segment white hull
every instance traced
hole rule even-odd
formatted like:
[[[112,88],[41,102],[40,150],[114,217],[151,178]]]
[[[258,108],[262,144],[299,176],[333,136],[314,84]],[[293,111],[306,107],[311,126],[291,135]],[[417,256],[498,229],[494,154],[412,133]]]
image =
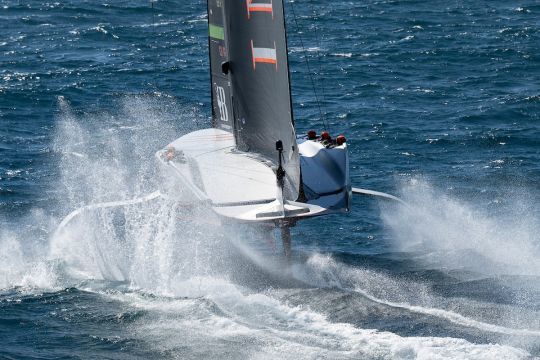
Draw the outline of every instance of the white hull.
[[[277,184],[275,172],[270,162],[236,150],[232,133],[217,129],[205,129],[190,133],[174,141],[164,149],[157,152],[156,156],[170,182],[162,190],[166,196],[174,197],[178,196],[180,200],[206,203],[218,214],[226,218],[249,222],[269,222],[293,220],[321,215],[338,211],[347,211],[350,201],[350,185],[346,144],[329,150],[317,142],[307,141],[299,144],[302,168],[303,180],[309,189],[303,202],[283,201],[280,188]],[[337,172],[332,175],[327,172]]]

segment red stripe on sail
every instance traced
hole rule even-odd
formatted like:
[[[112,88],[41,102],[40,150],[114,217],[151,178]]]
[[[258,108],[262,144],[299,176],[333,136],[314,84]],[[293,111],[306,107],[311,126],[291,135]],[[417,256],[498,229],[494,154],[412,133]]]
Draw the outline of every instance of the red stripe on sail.
[[[266,12],[273,13],[273,8],[263,7],[253,5],[249,7],[250,12]]]
[[[261,3],[253,3],[253,0],[246,0],[247,10],[248,20],[251,16],[251,12],[263,12],[270,13],[272,14],[272,18],[274,17],[272,0],[269,4]]]
[[[269,58],[254,58],[255,63],[264,63],[277,64],[277,60]]]

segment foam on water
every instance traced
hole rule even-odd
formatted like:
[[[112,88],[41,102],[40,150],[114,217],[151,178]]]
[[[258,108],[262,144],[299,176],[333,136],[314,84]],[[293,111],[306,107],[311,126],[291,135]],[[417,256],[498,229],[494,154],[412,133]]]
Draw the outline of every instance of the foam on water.
[[[531,322],[532,329],[519,329],[506,326],[502,326],[475,319],[479,315],[472,313],[465,316],[456,312],[443,309],[452,306],[451,300],[445,299],[433,293],[426,284],[416,283],[410,280],[405,283],[404,281],[379,272],[363,268],[348,266],[335,261],[330,257],[317,254],[309,258],[306,264],[295,268],[295,276],[318,287],[335,287],[359,293],[374,302],[394,308],[402,309],[408,312],[423,314],[436,317],[461,326],[475,328],[482,331],[510,335],[532,336],[540,340],[540,329],[535,329],[540,323],[534,324],[534,318]],[[499,317],[492,320],[501,321]]]
[[[282,358],[286,359],[305,358],[338,358],[343,359],[366,358],[389,359],[463,359],[489,359],[495,357],[510,359],[528,358],[527,352],[506,346],[494,345],[475,345],[461,339],[426,337],[401,337],[391,333],[358,328],[348,324],[329,322],[325,316],[301,306],[291,306],[273,297],[272,292],[256,293],[222,279],[213,278],[194,278],[186,282],[177,284],[178,296],[205,294],[195,298],[149,298],[138,293],[108,293],[104,295],[119,301],[125,302],[131,306],[151,312],[151,316],[144,317],[131,326],[137,336],[151,342],[156,349],[169,354],[182,354],[188,358],[199,356],[207,357],[226,356],[228,352],[234,352],[235,356],[242,355],[255,359]]]

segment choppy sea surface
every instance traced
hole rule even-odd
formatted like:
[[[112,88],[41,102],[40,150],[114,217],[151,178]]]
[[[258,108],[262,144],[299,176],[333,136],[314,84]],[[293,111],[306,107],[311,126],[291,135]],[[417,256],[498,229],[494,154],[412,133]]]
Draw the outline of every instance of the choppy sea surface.
[[[393,193],[407,200],[409,208],[356,197],[352,213],[305,221],[293,229],[294,257],[289,271],[282,263],[280,243],[251,229],[219,226],[205,209],[184,208],[168,200],[130,206],[126,210],[85,211],[64,233],[54,233],[57,226],[70,211],[86,204],[134,198],[156,190],[159,180],[152,154],[182,134],[211,124],[205,1],[53,1],[0,0],[0,359],[539,359],[540,355],[540,4],[535,0],[501,1],[286,0],[294,111],[298,133],[323,128],[322,112],[332,134],[344,133],[348,138],[353,185]]]

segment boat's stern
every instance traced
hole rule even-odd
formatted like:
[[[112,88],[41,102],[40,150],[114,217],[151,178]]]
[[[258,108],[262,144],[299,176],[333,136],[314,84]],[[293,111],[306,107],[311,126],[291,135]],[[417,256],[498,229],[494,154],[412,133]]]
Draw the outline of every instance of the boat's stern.
[[[314,137],[298,140],[299,148],[303,190],[306,202],[312,205],[316,205],[326,209],[330,212],[345,212],[349,211],[352,196],[349,169],[348,149],[344,137],[339,137],[335,140],[331,139],[326,140],[321,137]]]

